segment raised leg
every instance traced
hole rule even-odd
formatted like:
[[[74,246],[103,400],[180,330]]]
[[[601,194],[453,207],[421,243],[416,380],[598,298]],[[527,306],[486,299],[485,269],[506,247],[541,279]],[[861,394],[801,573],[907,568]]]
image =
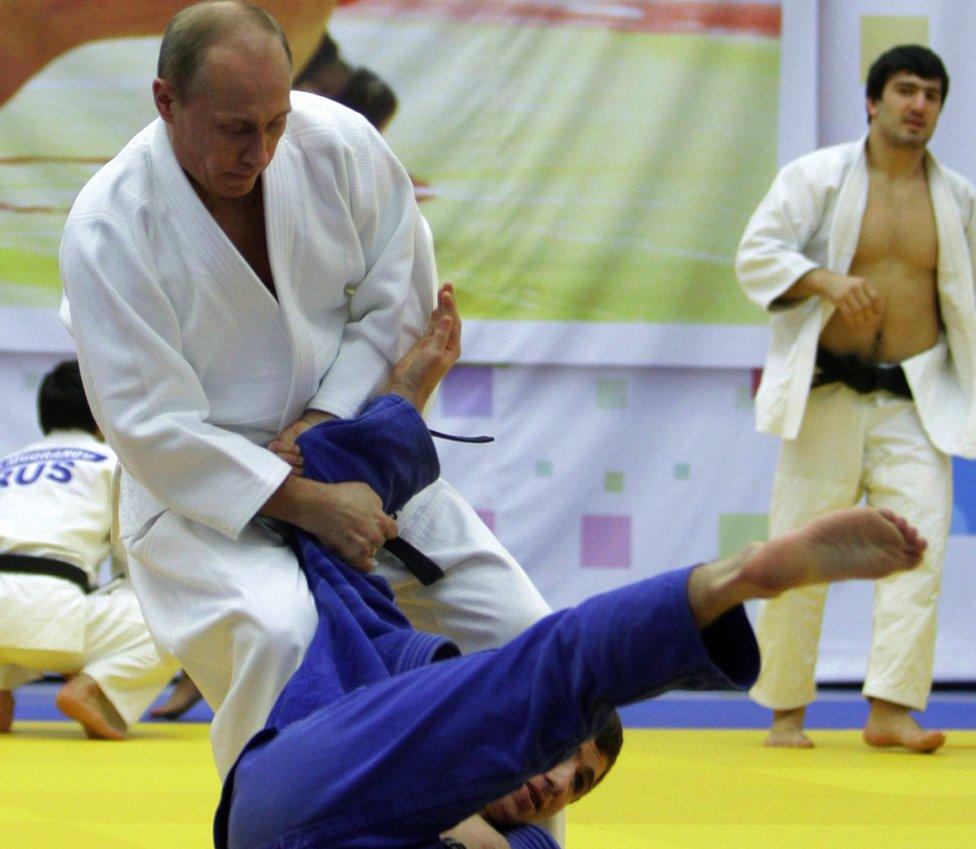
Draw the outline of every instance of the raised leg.
[[[434,843],[438,834],[562,760],[600,726],[610,708],[675,687],[747,686],[755,676],[759,657],[740,602],[812,583],[877,576],[916,565],[925,546],[915,531],[897,517],[864,507],[829,515],[785,537],[750,548],[737,557],[665,575],[590,599],[576,608],[552,614],[502,648],[438,663],[359,688],[253,747],[238,763],[229,815],[229,849],[255,849],[272,844],[285,833],[312,843],[326,837],[334,848],[368,845],[402,849]]]

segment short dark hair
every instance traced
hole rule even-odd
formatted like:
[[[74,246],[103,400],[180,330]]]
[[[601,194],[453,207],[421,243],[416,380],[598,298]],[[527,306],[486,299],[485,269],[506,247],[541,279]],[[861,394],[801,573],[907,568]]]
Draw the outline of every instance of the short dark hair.
[[[939,79],[941,83],[941,99],[943,104],[946,100],[949,88],[949,77],[941,58],[926,46],[915,44],[897,45],[880,55],[872,64],[869,70],[866,83],[866,97],[873,102],[880,100],[885,86],[890,78],[897,73],[904,72],[912,73],[923,79]]]
[[[617,760],[623,744],[623,729],[621,720],[618,712],[613,709],[593,739],[596,748],[607,760],[607,765],[605,770],[595,783],[594,787],[607,775]]]
[[[204,62],[208,49],[227,34],[246,26],[252,26],[278,38],[291,65],[292,55],[288,42],[279,24],[269,13],[257,6],[240,0],[206,0],[183,9],[172,18],[163,36],[157,64],[157,77],[169,81],[178,100],[184,101],[192,91]]]
[[[42,433],[47,434],[56,429],[80,429],[94,434],[98,429],[90,408],[83,385],[77,360],[68,360],[60,363],[42,379],[38,394],[38,415]]]

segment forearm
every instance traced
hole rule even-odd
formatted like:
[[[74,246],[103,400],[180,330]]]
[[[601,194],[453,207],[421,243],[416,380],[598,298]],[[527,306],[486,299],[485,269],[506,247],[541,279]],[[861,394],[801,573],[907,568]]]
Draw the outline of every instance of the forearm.
[[[830,297],[830,282],[839,275],[821,267],[815,267],[801,276],[784,292],[773,301],[774,306],[797,302],[812,296]]]
[[[313,489],[317,484],[304,478],[294,475],[289,475],[266,501],[259,511],[259,515],[280,520],[304,529],[303,524],[303,518],[308,512],[310,506],[314,499]]]

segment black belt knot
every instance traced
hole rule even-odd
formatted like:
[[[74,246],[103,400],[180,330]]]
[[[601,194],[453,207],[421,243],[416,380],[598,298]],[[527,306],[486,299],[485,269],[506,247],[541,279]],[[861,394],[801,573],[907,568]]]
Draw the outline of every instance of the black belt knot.
[[[835,382],[839,382],[862,394],[867,394],[878,391],[886,391],[894,395],[911,400],[913,396],[904,371],[900,364],[876,364],[865,361],[855,354],[838,355],[818,346],[816,357],[816,370],[811,384],[813,388]]]

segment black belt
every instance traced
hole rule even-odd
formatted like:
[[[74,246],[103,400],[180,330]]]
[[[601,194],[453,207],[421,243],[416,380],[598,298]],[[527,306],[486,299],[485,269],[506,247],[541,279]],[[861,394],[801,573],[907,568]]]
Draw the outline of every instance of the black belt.
[[[86,594],[90,592],[88,577],[84,570],[76,566],[53,559],[47,558],[6,553],[0,555],[0,572],[7,573],[35,574],[61,578],[75,584]]]
[[[399,559],[410,572],[425,586],[429,586],[444,577],[444,571],[429,558],[409,543],[398,537],[386,541],[383,547]]]
[[[855,354],[838,355],[818,346],[816,358],[816,370],[811,384],[813,388],[835,382],[839,382],[862,394],[866,394],[883,390],[897,396],[911,400],[913,396],[903,369],[900,364],[876,364],[865,361]]]

